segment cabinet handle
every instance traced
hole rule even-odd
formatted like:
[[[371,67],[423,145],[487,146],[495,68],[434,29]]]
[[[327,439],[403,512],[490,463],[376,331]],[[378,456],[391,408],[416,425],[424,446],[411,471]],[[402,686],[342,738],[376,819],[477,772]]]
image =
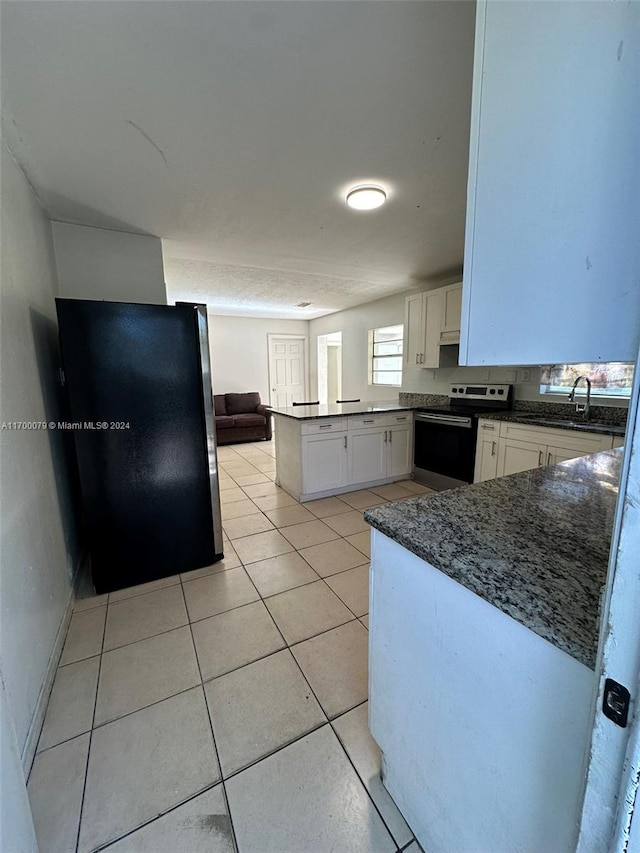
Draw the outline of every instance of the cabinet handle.
[[[495,431],[495,425],[491,425],[483,424],[482,427],[483,430],[486,430]]]
[[[549,465],[551,464],[552,454],[550,450],[547,455],[547,465]]]
[[[387,432],[385,429],[384,436],[384,443],[387,443]]]
[[[332,428],[332,424],[328,424],[324,425],[320,425],[319,429],[321,430],[326,429],[330,429]]]
[[[538,465],[539,467],[543,465],[543,449],[539,450],[539,456]]]
[[[491,454],[492,457],[495,456],[496,452],[496,442],[494,441],[492,441],[492,445]]]
[[[416,359],[415,363],[418,364],[419,364],[419,353],[416,353]]]
[[[346,434],[344,437],[344,448],[346,451],[347,447],[348,438]]]
[[[424,363],[424,353],[421,353],[420,356],[420,362],[421,364]]]
[[[392,430],[389,430],[388,432],[388,436],[389,436],[388,440],[391,445],[392,441]]]
[[[376,423],[374,422],[376,421],[372,419],[370,420],[364,420],[363,423],[368,424]]]
[[[401,417],[396,417],[396,421],[398,422],[402,421],[406,421],[407,419],[407,417],[405,416]]]

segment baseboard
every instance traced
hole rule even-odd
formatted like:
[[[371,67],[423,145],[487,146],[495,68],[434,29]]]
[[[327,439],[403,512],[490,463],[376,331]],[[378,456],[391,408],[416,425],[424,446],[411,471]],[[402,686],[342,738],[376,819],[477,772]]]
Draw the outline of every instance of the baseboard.
[[[69,599],[54,642],[46,670],[45,675],[28,732],[21,758],[25,779],[28,779],[35,756],[38,742],[43,724],[49,699],[75,603],[76,591],[84,565],[84,554],[78,561],[73,577]]]
[[[405,480],[411,479],[411,473],[404,474],[365,482],[311,493],[305,493],[298,496],[292,493],[289,493],[301,503],[332,496],[337,496],[382,485],[387,485]],[[286,487],[282,486],[280,487],[287,491]],[[280,485],[276,480],[276,485]]]

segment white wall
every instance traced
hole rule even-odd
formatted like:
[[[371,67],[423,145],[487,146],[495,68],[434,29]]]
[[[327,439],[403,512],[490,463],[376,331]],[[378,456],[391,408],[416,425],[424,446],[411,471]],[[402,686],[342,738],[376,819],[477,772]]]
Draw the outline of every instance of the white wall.
[[[5,693],[4,686],[0,681],[0,836],[0,850],[10,853],[38,853],[36,837],[19,753],[12,716]]]
[[[0,665],[10,717],[13,723],[16,751],[24,758],[30,730],[49,663],[71,597],[72,575],[77,556],[65,461],[68,446],[63,435],[49,431],[20,431],[0,430],[0,459],[2,470],[0,497],[2,509],[0,587]],[[3,147],[1,231],[2,235],[1,302],[1,345],[2,381],[0,389],[1,421],[46,421],[60,417],[60,390],[57,384],[57,327],[55,316],[56,277],[50,224],[40,208],[25,177],[7,149]],[[12,772],[13,764],[2,762],[3,799],[9,788],[4,774]],[[25,782],[14,775],[13,786]],[[6,723],[3,719],[3,738],[7,738]],[[16,815],[16,821],[29,824]]]
[[[72,298],[163,304],[167,302],[164,275],[161,240],[156,237],[57,222],[53,222],[52,227],[60,296]]]
[[[214,394],[258,391],[263,402],[268,402],[270,393],[268,371],[268,334],[309,335],[309,322],[302,320],[282,320],[240,317],[208,314]]]
[[[400,389],[392,387],[371,386],[368,381],[368,332],[375,328],[404,323],[405,298],[408,293],[404,292],[310,321],[311,397],[317,390],[317,336],[334,332],[342,332],[342,397],[346,399],[357,398],[364,400],[397,400]]]

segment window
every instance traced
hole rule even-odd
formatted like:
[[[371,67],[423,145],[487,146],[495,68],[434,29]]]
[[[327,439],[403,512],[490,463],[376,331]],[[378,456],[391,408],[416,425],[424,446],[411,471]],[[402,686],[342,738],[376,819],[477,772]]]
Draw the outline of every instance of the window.
[[[370,385],[400,386],[402,382],[403,340],[403,332],[404,328],[402,324],[371,330],[369,334],[370,372]]]
[[[540,383],[540,392],[544,394],[569,394],[575,380],[580,376],[587,376],[592,384],[591,396],[626,398],[630,397],[634,371],[634,363],[616,362],[606,363],[601,362],[560,365],[549,365],[541,367]],[[583,382],[579,385],[578,393],[582,393],[587,384]]]

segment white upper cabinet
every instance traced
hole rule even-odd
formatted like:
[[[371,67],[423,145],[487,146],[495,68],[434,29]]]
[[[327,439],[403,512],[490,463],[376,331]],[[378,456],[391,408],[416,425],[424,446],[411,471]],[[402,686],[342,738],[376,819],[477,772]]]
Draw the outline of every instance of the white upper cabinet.
[[[557,2],[478,0],[477,11],[465,249],[460,364],[476,365],[527,364],[636,360],[640,334],[640,132],[640,2]]]
[[[442,346],[458,343],[460,339],[461,315],[462,282],[406,297],[405,305],[405,325],[406,335],[404,348],[406,365],[424,368],[435,368],[452,365],[450,352],[442,350]]]

